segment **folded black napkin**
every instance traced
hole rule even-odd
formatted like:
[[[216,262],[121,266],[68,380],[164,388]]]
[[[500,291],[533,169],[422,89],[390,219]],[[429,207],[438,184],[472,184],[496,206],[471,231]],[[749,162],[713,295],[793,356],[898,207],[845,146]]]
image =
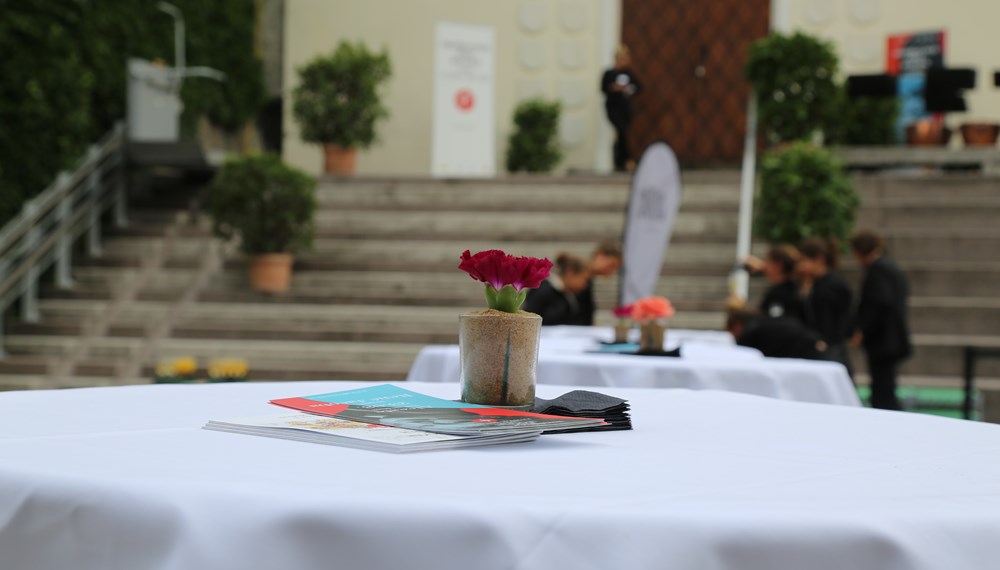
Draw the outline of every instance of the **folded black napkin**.
[[[604,419],[607,425],[569,430],[561,433],[584,431],[632,430],[627,400],[595,392],[580,390],[574,390],[554,399],[548,400],[536,397],[533,411],[537,413],[570,417],[583,417]]]
[[[662,350],[640,350],[630,354],[642,356],[653,356],[676,357],[681,357],[681,349],[678,345],[678,347],[671,350],[666,351]]]

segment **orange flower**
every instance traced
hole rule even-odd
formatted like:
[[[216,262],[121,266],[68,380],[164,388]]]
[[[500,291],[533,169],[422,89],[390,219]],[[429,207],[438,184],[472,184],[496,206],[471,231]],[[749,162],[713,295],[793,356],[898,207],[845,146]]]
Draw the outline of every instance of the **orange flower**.
[[[638,300],[634,303],[632,311],[632,318],[636,320],[665,319],[673,317],[675,313],[675,309],[668,299],[658,296],[653,296]]]

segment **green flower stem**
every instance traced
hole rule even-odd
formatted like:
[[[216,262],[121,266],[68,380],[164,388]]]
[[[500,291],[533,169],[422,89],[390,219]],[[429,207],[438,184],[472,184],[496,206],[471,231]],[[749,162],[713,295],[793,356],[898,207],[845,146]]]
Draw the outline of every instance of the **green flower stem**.
[[[506,285],[498,291],[491,285],[487,285],[485,289],[485,294],[489,308],[500,311],[517,314],[526,298],[527,293],[526,289],[519,292],[511,285]]]

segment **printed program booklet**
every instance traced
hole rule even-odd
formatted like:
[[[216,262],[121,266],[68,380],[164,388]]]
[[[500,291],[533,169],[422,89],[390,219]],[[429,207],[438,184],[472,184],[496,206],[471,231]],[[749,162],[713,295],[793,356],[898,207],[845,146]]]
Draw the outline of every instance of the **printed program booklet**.
[[[433,397],[388,384],[383,384],[364,388],[303,397],[272,400],[272,404],[304,412],[354,421],[445,434],[461,435],[476,434],[549,433],[603,425],[602,419],[555,416],[471,404]]]
[[[351,421],[300,412],[288,412],[280,415],[212,421],[205,425],[204,429],[306,442],[398,453],[528,442],[533,441],[539,436],[539,432],[486,435],[452,435],[426,432]]]

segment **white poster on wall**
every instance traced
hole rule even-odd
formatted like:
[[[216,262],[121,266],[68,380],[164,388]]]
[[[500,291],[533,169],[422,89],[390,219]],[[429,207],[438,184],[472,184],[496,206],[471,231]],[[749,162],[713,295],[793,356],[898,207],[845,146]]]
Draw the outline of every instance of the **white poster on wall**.
[[[492,177],[496,173],[495,156],[494,81],[495,67],[495,30],[490,27],[442,22],[438,22],[435,37],[433,112],[431,172],[436,177]]]

